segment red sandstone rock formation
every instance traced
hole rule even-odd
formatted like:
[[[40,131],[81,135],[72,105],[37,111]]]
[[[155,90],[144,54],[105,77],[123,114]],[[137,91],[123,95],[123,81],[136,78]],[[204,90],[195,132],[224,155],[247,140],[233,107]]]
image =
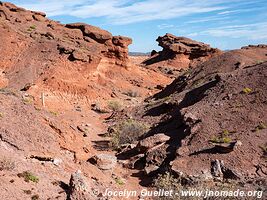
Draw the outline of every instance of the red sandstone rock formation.
[[[188,38],[182,37],[178,37],[171,34],[167,34],[162,37],[160,37],[156,40],[163,49],[163,50],[157,53],[154,50],[152,56],[148,60],[144,61],[144,64],[148,65],[166,62],[162,63],[177,68],[187,68],[191,66],[195,66],[199,63],[209,59],[210,57],[223,53],[219,49],[213,48],[207,44],[200,42],[195,41]]]

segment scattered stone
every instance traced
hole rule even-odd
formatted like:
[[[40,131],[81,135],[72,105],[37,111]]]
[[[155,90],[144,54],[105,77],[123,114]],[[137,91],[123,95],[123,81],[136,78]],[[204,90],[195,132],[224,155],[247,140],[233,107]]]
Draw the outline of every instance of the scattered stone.
[[[55,39],[55,35],[51,32],[46,32],[44,35],[46,38],[50,40]]]
[[[202,171],[200,176],[199,177],[200,180],[204,180],[204,181],[213,179],[213,177],[209,170],[206,170]]]
[[[35,14],[34,16],[33,14],[33,19],[37,21],[42,22],[46,21],[46,18],[43,16]]]
[[[223,177],[222,167],[223,163],[222,161],[215,159],[217,160],[212,161],[211,164],[211,173],[215,178],[219,178],[219,179]]]
[[[88,130],[88,128],[84,125],[80,125],[76,127],[78,128],[77,129],[81,132],[83,133],[83,137],[87,137],[89,133]]]
[[[159,169],[159,166],[155,165],[149,165],[144,168],[146,169],[144,169],[146,174],[148,175],[155,171]]]
[[[227,179],[238,180],[242,179],[242,175],[240,174],[236,171],[232,169],[228,168],[225,166],[223,166],[223,170],[224,178]]]
[[[222,178],[226,179],[230,179],[237,180],[242,179],[242,175],[241,175],[237,172],[235,170],[231,169],[224,165],[224,162],[221,160],[216,160],[218,159],[211,161],[211,174],[217,179],[221,180]]]
[[[91,105],[91,109],[96,112],[99,113],[109,113],[109,110],[100,104],[99,103],[95,103]]]
[[[69,199],[72,200],[87,200],[92,199],[91,195],[90,195],[88,182],[79,169],[78,171],[77,171],[71,175],[69,186]]]
[[[162,133],[161,133],[154,135],[146,138],[140,141],[139,142],[137,145],[137,149],[141,152],[145,152],[149,150],[150,149],[151,149],[156,146],[162,144],[166,142],[170,139],[170,137]]]
[[[93,159],[95,162],[98,168],[102,170],[113,170],[115,167],[117,163],[117,159],[116,156],[108,154],[101,154],[94,156]]]
[[[184,156],[188,154],[189,152],[189,150],[187,146],[180,146],[182,147],[178,148],[176,152],[178,156]]]
[[[233,141],[235,142],[225,143],[211,143],[213,144],[216,151],[216,152],[221,153],[229,153],[235,150],[242,145],[242,142],[240,141]]]
[[[120,161],[123,165],[123,167],[130,169],[135,169],[142,168],[142,167],[144,164],[145,163],[141,161],[145,159],[145,154],[139,154],[135,156],[130,158],[129,160],[123,161],[125,160],[121,161]]]
[[[58,45],[58,50],[61,52],[59,53],[70,54],[74,51],[74,48],[70,46],[66,46],[61,44]]]
[[[71,55],[72,57],[72,59],[84,62],[89,62],[89,60],[90,60],[88,55],[87,54],[83,52],[78,50],[74,50]]]
[[[201,121],[196,115],[190,112],[186,112],[184,115],[184,120],[185,124],[191,126]]]
[[[54,159],[53,160],[53,164],[57,166],[59,166],[63,161],[60,159],[56,158]]]
[[[155,146],[147,151],[145,155],[145,162],[146,160],[145,171],[148,175],[149,174],[157,170],[163,163],[167,157],[168,153],[167,151],[168,145],[164,143]]]

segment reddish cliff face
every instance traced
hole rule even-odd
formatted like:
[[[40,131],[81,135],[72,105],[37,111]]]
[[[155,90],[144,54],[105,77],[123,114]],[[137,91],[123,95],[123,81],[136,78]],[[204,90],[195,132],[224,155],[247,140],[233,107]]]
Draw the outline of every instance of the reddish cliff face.
[[[218,49],[210,47],[209,45],[204,43],[195,41],[188,38],[182,37],[178,37],[171,34],[167,34],[161,37],[156,40],[163,49],[162,51],[158,52],[153,51],[151,58],[150,58],[143,63],[147,65],[156,64],[163,64],[167,65],[172,66],[179,69],[183,68],[187,68],[191,66],[195,66],[199,63],[207,60],[213,56],[223,53]]]
[[[91,54],[101,56],[99,57],[104,56],[111,59],[115,61],[115,65],[116,64],[124,66],[127,66],[128,58],[128,46],[132,43],[132,39],[127,37],[119,36],[114,36],[109,32],[105,30],[103,30],[97,27],[82,23],[71,23],[73,24],[68,24],[64,27],[75,30],[79,30],[82,32],[83,38],[86,42],[91,43],[92,45],[91,51],[89,55]],[[79,58],[79,56],[71,55],[75,59]]]
[[[110,33],[97,27],[81,23],[78,23],[63,25],[57,22],[47,19],[45,13],[30,11],[28,11],[22,8],[19,8],[12,4],[8,3],[0,3],[0,10],[1,24],[8,26],[13,30],[27,38],[44,42],[50,41],[50,43],[55,43],[58,47],[59,53],[69,54],[71,60],[78,60],[84,62],[99,63],[102,56],[110,58],[110,61],[123,66],[127,66],[128,56],[128,46],[133,42],[130,38],[119,36],[114,36]]]
[[[108,99],[129,90],[137,90],[137,86],[141,94],[148,94],[150,92],[145,86],[153,87],[160,80],[166,83],[166,79],[163,75],[158,76],[153,72],[147,72],[148,74],[153,73],[153,75],[148,75],[139,68],[132,66],[128,58],[128,47],[132,42],[131,38],[120,36],[114,36],[109,32],[97,27],[82,23],[64,24],[48,19],[44,13],[26,10],[9,3],[0,2],[0,40],[1,44],[0,49],[1,54],[0,61],[0,88],[9,87],[17,89],[21,89],[28,85],[27,92],[34,96],[39,96],[35,99],[39,100],[41,92],[52,93],[57,96],[64,96],[68,99],[74,97],[85,98],[85,100]],[[139,85],[146,85],[140,89]],[[155,78],[144,78],[148,76]]]

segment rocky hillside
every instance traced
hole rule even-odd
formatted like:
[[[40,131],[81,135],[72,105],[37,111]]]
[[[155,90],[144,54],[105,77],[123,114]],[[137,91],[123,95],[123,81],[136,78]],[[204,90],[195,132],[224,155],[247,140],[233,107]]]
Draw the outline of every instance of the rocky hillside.
[[[252,180],[266,180],[266,175],[267,166],[266,162],[267,112],[266,95],[267,87],[266,83],[267,71],[267,45],[262,45],[244,47],[239,50],[230,51],[214,57],[185,72],[159,93],[148,99],[142,105],[127,112],[128,118],[150,126],[149,131],[132,141],[133,145],[120,153],[121,158],[127,159],[126,165],[140,170],[153,177],[159,173],[165,173],[169,171],[185,183],[194,184],[204,180],[239,180],[245,184]],[[118,117],[119,121],[127,120],[126,116]]]
[[[152,71],[143,71],[137,68],[130,63],[128,57],[128,47],[132,42],[131,38],[120,36],[114,36],[109,32],[97,27],[82,23],[64,24],[51,20],[45,17],[45,13],[30,11],[17,7],[10,3],[0,2],[0,37],[1,45],[0,50],[2,54],[0,61],[0,87],[7,87],[26,90],[30,94],[35,97],[35,100],[40,104],[39,100],[42,92],[48,96],[47,101],[47,106],[58,99],[64,99],[69,102],[73,102],[79,99],[91,103],[98,99],[100,100],[118,96],[133,90],[138,90],[141,96],[153,92],[153,88],[159,80],[163,80],[164,84],[169,83],[169,78],[157,74]]]
[[[106,125],[103,121],[112,114],[111,110],[120,110],[128,105],[137,104],[139,100],[160,90],[155,88],[159,82],[165,86],[171,79],[150,70],[142,69],[132,64],[128,58],[128,45],[132,42],[130,38],[119,36],[112,36],[109,32],[93,26],[81,23],[63,24],[46,18],[44,13],[26,10],[9,3],[0,2],[0,50],[1,54],[0,63],[0,191],[1,199],[11,200],[16,199],[99,199],[106,188],[117,189],[122,187],[132,190],[141,190],[137,178],[131,177],[129,173],[118,164],[113,152],[104,151],[97,146],[103,142],[101,137],[106,131]]]
[[[113,36],[110,32],[94,26],[82,23],[64,24],[48,19],[44,13],[26,10],[9,3],[0,2],[0,159],[0,198],[6,200],[21,199],[96,200],[111,199],[120,200],[126,198],[118,197],[108,197],[104,195],[107,188],[111,191],[135,191],[161,189],[171,190],[196,189],[251,189],[266,192],[267,166],[267,93],[267,45],[250,45],[238,50],[223,52],[206,44],[182,37],[167,34],[157,40],[164,50],[158,52],[153,51],[152,56],[128,56],[128,46],[133,42],[129,37]],[[141,199],[139,194],[131,199]]]

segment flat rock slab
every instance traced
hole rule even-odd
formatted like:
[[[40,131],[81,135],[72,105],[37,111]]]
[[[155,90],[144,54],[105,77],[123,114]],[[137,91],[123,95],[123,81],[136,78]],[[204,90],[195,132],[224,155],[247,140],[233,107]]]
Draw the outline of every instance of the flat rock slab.
[[[117,159],[116,156],[108,154],[100,154],[95,156],[93,157],[95,158],[93,158],[95,162],[97,167],[102,170],[111,170],[115,168],[113,167],[115,167],[117,163]]]

